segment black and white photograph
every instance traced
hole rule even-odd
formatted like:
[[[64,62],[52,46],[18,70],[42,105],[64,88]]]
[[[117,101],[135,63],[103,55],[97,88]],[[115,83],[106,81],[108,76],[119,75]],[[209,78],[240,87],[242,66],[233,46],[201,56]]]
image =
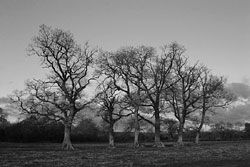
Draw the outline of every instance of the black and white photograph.
[[[0,0],[0,167],[7,167],[250,167],[250,0],[244,0]]]

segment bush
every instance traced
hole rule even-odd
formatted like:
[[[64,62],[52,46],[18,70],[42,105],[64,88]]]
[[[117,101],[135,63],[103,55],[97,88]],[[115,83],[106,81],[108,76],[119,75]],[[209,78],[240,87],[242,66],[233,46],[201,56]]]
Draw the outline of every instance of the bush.
[[[61,142],[61,141],[63,137],[64,130],[64,126],[62,123],[58,122],[54,122],[44,119],[40,119],[33,116],[30,117],[22,121],[17,123],[11,124],[5,128],[5,141],[16,142],[43,142],[47,141],[54,142]]]
[[[75,127],[73,127],[72,131],[71,138],[73,142],[95,142],[99,141],[98,134],[99,130],[97,126],[92,119],[88,118],[86,119],[82,119],[79,124]]]

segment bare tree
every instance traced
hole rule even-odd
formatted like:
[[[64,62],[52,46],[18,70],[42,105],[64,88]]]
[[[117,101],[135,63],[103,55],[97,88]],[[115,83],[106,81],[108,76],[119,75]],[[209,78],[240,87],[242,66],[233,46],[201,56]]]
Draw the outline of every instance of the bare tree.
[[[160,114],[162,107],[163,102],[162,97],[163,91],[172,83],[171,76],[171,72],[174,58],[177,53],[173,48],[178,46],[174,42],[172,45],[163,47],[162,52],[160,56],[157,55],[155,49],[151,47],[147,47],[143,46],[135,48],[132,47],[124,48],[109,56],[102,55],[102,57],[109,57],[102,61],[107,63],[102,63],[105,70],[103,70],[108,77],[113,78],[114,84],[117,88],[127,94],[131,103],[134,108],[135,124],[135,145],[136,145],[139,132],[140,128],[138,118],[143,118],[139,113],[140,106],[145,106],[153,108],[153,113],[155,120],[154,122],[146,120],[155,126],[155,146],[164,146],[160,140]]]
[[[114,132],[114,127],[115,123],[125,116],[129,116],[131,113],[126,110],[126,106],[123,106],[122,98],[118,95],[119,93],[112,83],[113,82],[109,82],[107,83],[103,82],[97,87],[102,91],[96,95],[96,101],[100,106],[98,111],[98,115],[102,117],[103,121],[107,122],[109,126],[108,132],[109,130],[109,146],[111,147],[115,147]],[[123,112],[126,111],[127,111],[127,113]]]
[[[202,68],[202,72],[200,76],[199,82],[200,86],[200,100],[195,103],[193,107],[198,108],[199,112],[195,115],[195,119],[198,126],[195,128],[196,134],[195,143],[198,144],[199,140],[200,132],[207,118],[207,112],[213,112],[217,108],[223,108],[227,106],[233,101],[234,97],[234,95],[226,90],[225,88],[225,84],[226,80],[224,77],[219,77],[212,75],[208,69],[207,68],[203,66]]]
[[[88,43],[85,44],[83,48],[77,45],[72,34],[68,32],[58,29],[53,29],[45,25],[41,25],[38,36],[34,37],[29,47],[29,55],[39,57],[42,61],[42,66],[50,71],[45,80],[35,80],[28,82],[26,91],[17,93],[15,97],[12,98],[19,106],[22,111],[31,114],[35,114],[52,118],[63,121],[65,126],[64,137],[62,148],[67,149],[73,149],[70,138],[71,129],[72,123],[77,113],[83,110],[90,102],[86,97],[84,91],[90,84],[90,83],[94,78],[89,75],[91,65],[93,60],[93,56],[96,54],[97,50],[89,47]]]
[[[145,64],[139,64],[138,59],[140,58],[144,58],[140,55],[142,54],[143,55],[147,54],[147,51],[142,52],[144,47],[135,48],[131,47],[126,47],[128,48],[123,48],[114,53],[110,53],[106,52],[102,53],[100,57],[100,66],[99,73],[100,73],[104,74],[107,79],[111,79],[116,89],[124,93],[126,97],[128,103],[133,107],[133,111],[135,123],[135,131],[134,146],[137,147],[141,144],[139,144],[139,139],[140,127],[138,118],[139,116],[139,109],[143,99],[141,94],[141,90],[139,86],[139,79],[131,77],[138,74],[137,70],[142,69],[143,69]],[[135,67],[137,68],[139,69],[135,69]]]
[[[150,123],[154,125],[155,131],[155,146],[158,147],[164,147],[164,144],[161,142],[160,137],[160,124],[161,120],[160,115],[164,107],[164,103],[163,96],[164,91],[168,90],[173,83],[172,72],[173,63],[177,54],[179,54],[176,49],[179,45],[177,43],[173,43],[168,46],[164,46],[162,49],[162,52],[160,56],[156,55],[155,51],[151,49],[150,52],[151,57],[146,57],[142,60],[148,60],[145,64],[146,68],[141,72],[137,71],[139,75],[137,77],[139,81],[140,85],[138,85],[142,91],[146,94],[147,98],[147,102],[143,105],[145,106],[149,106],[153,108],[154,122],[150,121],[148,121]],[[140,117],[146,121],[147,121],[147,120],[142,117]]]
[[[155,146],[160,147],[164,146],[160,139],[160,114],[163,108],[164,103],[162,99],[162,95],[164,90],[168,89],[172,82],[171,77],[171,73],[174,57],[175,59],[176,53],[171,48],[176,44],[174,43],[170,45],[163,47],[161,55],[157,55],[155,49],[151,47],[142,47],[138,48],[137,55],[132,61],[133,62],[128,65],[133,68],[134,73],[131,73],[130,69],[129,78],[132,83],[137,86],[138,90],[141,92],[136,94],[145,97],[141,101],[140,105],[146,107],[150,107],[153,109],[152,114],[154,117],[154,121],[150,121],[141,115],[137,115],[145,121],[153,125],[155,129]]]
[[[198,109],[193,107],[193,105],[198,101],[200,97],[199,90],[200,86],[198,82],[201,74],[201,71],[197,63],[194,65],[188,65],[188,58],[183,55],[183,54],[185,50],[184,49],[179,47],[178,49],[180,54],[178,54],[174,63],[174,76],[176,77],[177,81],[173,86],[172,84],[170,91],[166,91],[166,95],[165,97],[171,106],[175,116],[179,122],[178,133],[178,139],[177,143],[180,145],[183,145],[183,132],[185,124],[186,121],[189,115],[197,110]]]

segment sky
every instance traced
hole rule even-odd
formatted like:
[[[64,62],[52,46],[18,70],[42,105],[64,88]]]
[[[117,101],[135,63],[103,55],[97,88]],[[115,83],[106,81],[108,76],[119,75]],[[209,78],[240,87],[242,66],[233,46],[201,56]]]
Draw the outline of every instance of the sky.
[[[32,37],[38,34],[39,25],[44,24],[53,27],[71,31],[80,45],[88,40],[93,47],[97,46],[105,50],[116,50],[123,46],[132,46],[144,45],[158,47],[176,41],[187,48],[186,54],[194,61],[198,60],[212,70],[214,74],[227,76],[229,82],[240,82],[248,80],[250,69],[250,1],[246,0],[135,0],[70,0],[0,0],[0,74],[1,78],[0,83],[0,97],[6,96],[16,89],[23,89],[25,80],[44,76],[44,72],[37,57],[32,57],[28,56],[27,48],[31,41]]]
[[[109,51],[116,50],[123,46],[136,46],[143,45],[157,47],[157,48],[175,41],[185,46],[187,55],[194,61],[198,60],[209,68],[215,75],[223,75],[228,78],[228,82],[245,83],[249,84],[250,74],[250,0],[20,0],[0,0],[0,94],[0,98],[5,97],[10,94],[16,89],[20,90],[24,88],[24,84],[26,80],[34,78],[42,78],[45,74],[44,69],[41,67],[41,63],[37,57],[28,56],[27,48],[31,41],[32,37],[38,34],[39,25],[44,24],[54,28],[58,28],[72,32],[76,40],[80,45],[87,41],[94,47],[98,47]]]

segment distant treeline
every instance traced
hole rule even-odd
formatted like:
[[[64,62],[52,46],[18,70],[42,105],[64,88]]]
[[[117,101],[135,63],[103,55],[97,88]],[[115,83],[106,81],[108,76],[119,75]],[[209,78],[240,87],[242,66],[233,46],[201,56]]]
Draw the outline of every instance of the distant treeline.
[[[0,141],[9,142],[62,142],[63,137],[64,133],[64,125],[60,122],[50,121],[46,119],[42,118],[43,119],[32,116],[20,122],[12,124],[6,122],[1,124],[0,129]],[[102,127],[97,126],[92,119],[83,119],[78,125],[73,127],[71,136],[73,142],[108,142],[108,132]],[[245,130],[241,131],[231,129],[223,128],[215,128],[210,131],[201,133],[201,140],[206,141],[216,141],[221,140],[225,141],[238,140],[245,140],[250,139],[250,124],[246,122],[245,126]],[[125,132],[115,132],[115,138],[116,142],[133,142],[134,133],[130,131]],[[162,132],[161,136],[161,140],[165,142],[170,141],[177,141],[177,132],[171,132],[171,134],[166,132]],[[140,142],[154,142],[154,133],[150,132],[146,133],[145,132],[140,134]],[[195,131],[189,130],[185,130],[184,136],[184,140],[188,141],[192,141],[195,137]]]

